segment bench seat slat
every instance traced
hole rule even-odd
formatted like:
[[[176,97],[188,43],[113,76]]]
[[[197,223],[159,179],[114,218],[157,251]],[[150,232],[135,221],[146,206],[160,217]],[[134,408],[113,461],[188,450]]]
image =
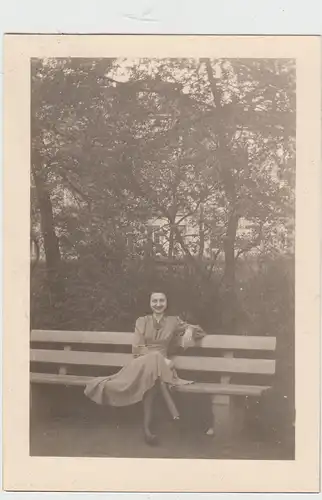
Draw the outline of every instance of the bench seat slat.
[[[182,386],[176,388],[177,391],[193,394],[223,394],[245,396],[260,396],[262,392],[269,388],[268,386],[225,384],[213,384],[205,382],[197,382],[194,384]],[[47,373],[31,373],[31,382],[41,384],[63,385],[84,387],[93,377],[74,375],[62,375]]]
[[[207,371],[239,373],[275,374],[275,360],[259,359],[227,358],[187,356],[177,356],[173,358],[177,370]],[[101,366],[122,367],[132,359],[132,354],[114,353],[108,353],[77,351],[50,350],[42,349],[32,349],[30,353],[30,362],[38,362],[60,364]]]
[[[195,384],[179,386],[176,389],[176,391],[184,393],[207,394],[217,394],[232,395],[249,396],[253,396],[257,397],[261,395],[264,391],[270,388],[269,386],[260,386],[232,384],[210,383],[193,383]]]
[[[54,342],[68,344],[73,343],[127,345],[131,345],[133,340],[133,333],[129,332],[104,332],[82,331],[67,331],[31,330],[31,342]],[[235,335],[208,335],[197,345],[204,348],[212,348],[234,350],[267,350],[274,351],[276,348],[276,337],[263,337]]]
[[[264,390],[268,389],[268,386],[235,385],[233,384],[203,383],[194,383],[194,384],[177,387],[176,390],[180,392],[202,394],[218,394],[250,396],[260,396]],[[66,375],[38,373],[31,373],[31,382],[42,384],[62,385],[73,386],[84,386],[93,378],[88,376]]]

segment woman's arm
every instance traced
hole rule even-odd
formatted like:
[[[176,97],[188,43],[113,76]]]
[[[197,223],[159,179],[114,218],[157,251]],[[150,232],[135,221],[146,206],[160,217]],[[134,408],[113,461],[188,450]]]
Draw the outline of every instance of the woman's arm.
[[[147,353],[147,349],[144,336],[145,330],[145,318],[142,317],[137,319],[135,327],[134,338],[132,345],[132,354],[136,357],[140,356]]]
[[[206,334],[200,326],[190,324],[184,321],[178,317],[177,320],[176,334],[175,332],[176,342],[177,346],[185,349],[194,345],[196,341],[204,337]]]

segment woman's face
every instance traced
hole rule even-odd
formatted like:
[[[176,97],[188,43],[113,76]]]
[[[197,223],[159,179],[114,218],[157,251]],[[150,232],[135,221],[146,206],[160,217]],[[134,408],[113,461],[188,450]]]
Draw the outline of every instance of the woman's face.
[[[167,299],[164,293],[152,293],[150,299],[150,306],[153,312],[157,314],[161,314],[162,313],[166,310],[167,304]]]

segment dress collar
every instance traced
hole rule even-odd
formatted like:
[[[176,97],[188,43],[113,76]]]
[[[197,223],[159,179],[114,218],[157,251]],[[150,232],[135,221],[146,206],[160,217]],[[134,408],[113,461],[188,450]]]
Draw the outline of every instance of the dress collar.
[[[153,314],[152,317],[153,325],[156,330],[160,330],[163,326],[165,321],[165,315],[162,316],[160,320],[161,321],[157,321],[157,320]]]

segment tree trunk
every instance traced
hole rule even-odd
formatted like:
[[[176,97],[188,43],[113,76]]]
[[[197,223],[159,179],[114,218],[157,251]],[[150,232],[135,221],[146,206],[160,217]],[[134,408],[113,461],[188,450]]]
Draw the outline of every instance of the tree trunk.
[[[220,86],[216,84],[219,82],[219,78],[215,77],[210,59],[203,59],[206,69],[216,111],[216,119],[214,122],[214,130],[217,136],[218,144],[216,152],[216,160],[219,159],[221,180],[230,209],[231,214],[228,222],[226,236],[224,242],[225,268],[222,282],[223,294],[222,325],[223,329],[228,333],[234,333],[236,326],[236,316],[237,302],[235,286],[235,242],[239,219],[239,215],[236,212],[236,189],[234,172],[231,165],[234,159],[231,155],[230,147],[223,132],[224,122],[224,108]]]
[[[171,259],[173,258],[174,242],[174,232],[173,225],[171,222],[170,227],[169,244],[168,254],[168,258]]]
[[[207,283],[209,282],[209,277],[207,273],[205,268],[201,262],[190,253],[189,249],[184,240],[182,236],[178,227],[174,225],[174,231],[176,239],[184,253],[186,258],[187,262],[190,266],[196,273],[200,280]]]
[[[202,259],[204,255],[205,242],[204,225],[204,208],[202,203],[200,207],[199,227],[199,258]]]
[[[46,260],[47,278],[52,300],[55,303],[63,301],[64,291],[64,284],[60,275],[61,259],[59,243],[55,230],[53,212],[51,200],[44,180],[42,174],[38,172],[34,164],[32,166],[32,172],[35,184],[41,220],[41,228],[43,239]]]
[[[151,260],[153,255],[153,240],[152,242],[153,235],[153,231],[151,226],[149,225],[147,225],[147,236],[146,243],[144,249],[144,259],[147,261]]]
[[[229,219],[228,223],[226,236],[224,240],[225,265],[222,286],[223,284],[223,304],[222,319],[223,327],[227,333],[234,334],[236,327],[236,289],[235,266],[235,242],[238,225],[239,216],[233,212]]]

